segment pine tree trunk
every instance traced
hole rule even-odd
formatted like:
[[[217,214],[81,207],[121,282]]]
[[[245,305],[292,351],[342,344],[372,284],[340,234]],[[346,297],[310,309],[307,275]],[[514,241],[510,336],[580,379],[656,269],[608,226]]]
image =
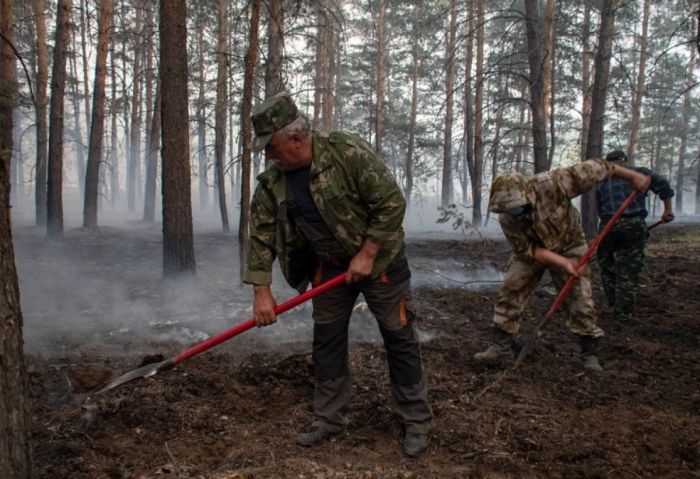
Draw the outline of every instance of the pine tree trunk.
[[[110,201],[112,208],[115,208],[119,197],[119,189],[120,187],[118,171],[119,161],[117,149],[117,143],[118,139],[117,132],[117,117],[118,113],[117,102],[117,84],[116,73],[117,65],[115,57],[115,46],[113,38],[110,45],[111,69],[111,98],[110,102],[111,112],[110,144],[109,159],[108,163],[110,170]]]
[[[44,12],[44,0],[32,0],[32,6],[36,28],[36,43],[38,62],[36,85],[36,128],[37,134],[35,177],[35,221],[37,226],[44,226],[46,222],[46,207],[47,157],[47,111],[48,99],[47,95],[48,75],[48,68],[47,37]]]
[[[374,127],[375,133],[375,148],[378,155],[383,159],[383,121],[384,123],[383,110],[384,98],[386,87],[386,63],[385,59],[386,53],[385,28],[385,21],[387,6],[387,0],[379,0],[377,23],[377,84],[375,114],[375,123]]]
[[[268,0],[266,3],[268,10],[268,55],[265,73],[265,99],[278,93],[284,89],[284,84],[282,76],[282,64],[284,49],[283,26],[284,28],[284,4],[283,0]]]
[[[485,19],[484,8],[485,0],[477,0],[477,43],[476,76],[475,112],[474,121],[474,168],[471,174],[472,189],[474,201],[473,200],[472,223],[475,226],[481,226],[482,222],[482,214],[481,210],[482,196],[481,192],[483,177],[484,153],[483,124],[483,107],[484,77],[483,73],[484,67],[484,23]]]
[[[97,228],[97,204],[99,181],[99,170],[102,154],[102,145],[104,133],[106,66],[108,49],[110,42],[110,33],[113,13],[112,6],[112,0],[102,0],[98,25],[98,33],[97,56],[95,68],[94,93],[87,168],[85,183],[85,192],[83,228]]]
[[[338,38],[332,27],[329,19],[326,23],[326,33],[325,37],[328,45],[328,49],[326,57],[326,71],[324,77],[324,83],[322,97],[322,103],[323,129],[327,131],[333,128],[335,98],[334,91],[335,81],[337,74],[337,53],[340,47],[336,43]]]
[[[696,181],[695,204],[695,214],[700,216],[700,161],[698,161],[696,167]],[[696,25],[697,31],[695,41],[697,52],[700,57],[700,2],[698,2],[697,16],[696,21]]]
[[[685,170],[685,160],[687,144],[688,128],[691,116],[692,89],[694,80],[694,71],[696,60],[695,50],[691,47],[689,53],[689,57],[686,81],[686,90],[684,94],[683,113],[683,119],[681,123],[680,142],[678,158],[678,168],[675,192],[675,209],[677,214],[682,214],[683,207]]]
[[[70,68],[71,74],[69,78],[71,93],[70,97],[73,105],[73,129],[70,133],[73,138],[73,151],[75,152],[76,178],[81,195],[84,195],[85,175],[86,171],[85,148],[85,142],[82,135],[81,116],[81,106],[76,63],[76,55],[69,55]],[[76,51],[75,35],[72,35],[72,45],[73,51]]]
[[[197,124],[198,152],[197,150],[198,163],[199,207],[202,209],[208,206],[209,198],[207,176],[206,135],[206,128],[205,111],[206,107],[205,92],[204,51],[204,24],[201,20],[197,27],[198,61],[198,76],[199,92],[197,104]]]
[[[323,91],[326,86],[325,76],[327,72],[326,67],[329,47],[326,36],[327,32],[327,20],[325,0],[318,0],[316,7],[317,31],[315,42],[315,57],[314,80],[314,111],[312,125],[313,129],[318,129],[321,124]]]
[[[461,179],[462,197],[465,204],[467,204],[469,179],[473,174],[474,166],[474,142],[473,131],[474,113],[472,87],[472,65],[473,61],[474,27],[474,0],[466,0],[465,5],[467,18],[466,23],[465,64],[464,97],[464,130],[463,134],[464,150],[462,173]]]
[[[412,17],[412,22],[413,38],[411,56],[412,65],[411,82],[411,111],[409,121],[409,134],[404,175],[405,177],[405,185],[404,192],[406,200],[407,208],[411,209],[411,200],[413,188],[413,169],[417,119],[418,97],[418,82],[420,59],[419,55],[421,27],[421,1],[416,1],[413,6]]]
[[[515,171],[524,174],[526,170],[523,163],[523,157],[525,149],[525,129],[528,122],[526,120],[527,106],[525,102],[521,102],[518,125],[518,129],[517,142],[515,148]],[[527,87],[523,84],[522,97],[525,98],[527,94]]]
[[[556,143],[556,125],[555,118],[556,96],[555,74],[556,72],[556,22],[554,8],[555,4],[554,0],[547,0],[545,15],[545,50],[547,54],[543,72],[544,88],[545,114],[545,123],[549,125],[549,141],[547,163],[547,169],[550,169],[553,161]]]
[[[441,194],[441,205],[444,209],[453,201],[452,178],[452,135],[453,113],[453,103],[456,63],[456,42],[457,8],[457,0],[450,0],[450,23],[448,37],[448,41],[446,47],[446,81],[445,85],[446,89],[445,126],[443,148],[443,160]]]
[[[148,138],[148,148],[146,168],[146,177],[144,199],[144,207],[143,220],[147,222],[155,222],[155,212],[157,177],[160,142],[161,120],[161,108],[160,104],[161,96],[161,90],[160,81],[156,81],[156,92],[153,107],[152,121]]]
[[[9,44],[13,39],[13,16],[11,0],[0,0],[0,33],[4,39],[0,41],[0,252],[0,346],[0,478],[27,479],[32,478],[32,463],[29,436],[30,432],[26,380],[22,334],[22,317],[17,276],[12,239],[10,207],[10,172],[12,149],[13,111],[17,86],[14,74],[14,55]]]
[[[592,95],[591,115],[586,154],[583,158],[598,158],[602,156],[603,137],[606,95],[608,86],[608,79],[614,29],[614,0],[603,0],[601,11],[601,16],[597,50],[594,67],[595,72]],[[595,190],[591,190],[583,195],[581,204],[582,220],[584,231],[589,238],[595,234],[597,223],[597,218]]]
[[[533,150],[534,154],[535,174],[549,169],[547,152],[544,83],[544,73],[542,67],[543,61],[542,52],[544,48],[543,37],[544,33],[537,0],[525,0],[527,41],[528,49],[528,59],[530,74],[530,100],[532,111]]]
[[[587,142],[590,123],[591,102],[592,92],[590,86],[591,75],[589,38],[590,36],[590,24],[591,0],[584,0],[584,11],[582,27],[582,65],[581,69],[582,83],[582,88],[581,92],[582,98],[582,109],[581,144],[580,156],[582,160],[586,159]]]
[[[90,113],[90,106],[89,97],[90,97],[88,60],[86,44],[88,42],[86,29],[87,27],[87,9],[86,0],[80,0],[80,27],[81,41],[82,63],[82,70],[84,86],[83,97],[84,101],[85,121],[86,126],[91,124]]]
[[[161,102],[162,116],[162,143],[163,247],[163,271],[164,277],[186,274],[195,274],[196,268],[193,240],[193,230],[191,200],[191,180],[189,154],[188,75],[187,61],[186,0],[160,0],[160,52],[161,64],[160,77],[163,96],[167,101]]]
[[[135,0],[136,20],[134,36],[134,60],[132,70],[133,74],[132,85],[131,110],[130,121],[130,135],[129,164],[127,179],[127,199],[129,211],[135,211],[136,205],[138,186],[141,180],[141,159],[140,155],[141,145],[141,93],[142,77],[141,73],[142,33],[142,0]]]
[[[634,163],[636,159],[636,153],[639,134],[641,111],[642,100],[645,90],[645,70],[648,45],[648,28],[650,13],[650,0],[644,0],[642,27],[642,34],[640,40],[640,51],[636,86],[631,107],[631,118],[630,129],[627,148],[627,155],[630,163]]]
[[[222,223],[223,232],[227,233],[230,231],[226,201],[225,182],[225,171],[224,167],[225,159],[227,116],[227,62],[226,53],[228,49],[227,34],[228,36],[227,6],[228,2],[224,0],[218,0],[218,28],[217,51],[217,79],[215,117],[215,145],[216,167],[216,177],[220,212]]]
[[[66,55],[69,38],[69,26],[72,0],[59,0],[57,11],[57,24],[55,36],[51,82],[50,120],[48,162],[47,201],[47,235],[49,239],[63,239],[62,172],[63,166],[63,134],[64,100],[66,76]]]
[[[253,143],[252,124],[250,116],[252,111],[252,102],[254,82],[254,75],[257,57],[258,44],[260,7],[261,0],[251,0],[251,11],[248,48],[245,59],[245,66],[243,92],[241,108],[241,134],[243,149],[241,157],[241,195],[239,229],[238,235],[239,243],[240,277],[241,285],[246,266],[246,257],[249,238],[249,216],[251,189],[251,152]]]

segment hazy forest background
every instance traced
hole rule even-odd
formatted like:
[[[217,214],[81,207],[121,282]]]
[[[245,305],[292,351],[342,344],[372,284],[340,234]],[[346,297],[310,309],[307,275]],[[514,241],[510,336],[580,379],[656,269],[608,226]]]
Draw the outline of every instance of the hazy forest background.
[[[66,228],[81,227],[90,234],[111,218],[162,224],[163,276],[196,273],[193,238],[196,221],[214,218],[223,232],[237,234],[242,268],[247,237],[248,208],[255,175],[265,168],[263,157],[251,151],[250,108],[275,92],[288,90],[317,129],[345,129],[366,137],[392,170],[409,202],[409,215],[480,227],[487,221],[488,185],[497,173],[515,170],[530,174],[600,156],[614,147],[625,150],[635,165],[647,166],[667,176],[675,189],[676,216],[700,215],[700,74],[700,6],[696,0],[459,0],[421,1],[377,0],[251,0],[243,3],[220,0],[0,0],[0,228],[2,298],[0,302],[0,351],[5,353],[0,429],[16,439],[0,456],[0,473],[23,470],[29,462],[21,417],[7,412],[23,408],[22,316],[20,310],[10,222],[36,225],[52,241],[61,243]],[[594,201],[586,196],[581,205],[587,231],[595,230]]]
[[[489,182],[498,172],[514,170],[530,173],[567,165],[618,147],[627,151],[635,164],[650,167],[669,177],[677,192],[675,204],[678,213],[697,213],[699,136],[695,5],[689,1],[452,1],[436,2],[344,1],[247,3],[219,1],[192,2],[181,14],[186,15],[186,53],[160,44],[158,1],[57,2],[34,0],[15,2],[13,45],[22,61],[14,64],[18,88],[13,120],[12,203],[17,211],[34,212],[37,225],[48,221],[48,236],[61,236],[64,200],[67,219],[91,229],[99,225],[100,212],[117,210],[148,222],[161,219],[161,184],[164,196],[188,195],[188,186],[169,185],[160,164],[160,97],[166,107],[173,96],[187,95],[186,109],[173,134],[185,135],[187,154],[180,159],[189,173],[195,215],[216,214],[224,231],[247,220],[243,214],[255,176],[264,166],[264,158],[249,151],[248,110],[262,99],[283,89],[289,91],[317,128],[353,130],[370,141],[392,169],[413,209],[435,211],[437,206],[457,205],[447,214],[462,215],[477,226],[482,224]],[[163,70],[168,54],[181,57],[187,84],[178,88]],[[62,108],[62,132],[57,115],[51,109]],[[187,210],[189,199],[172,200]]]

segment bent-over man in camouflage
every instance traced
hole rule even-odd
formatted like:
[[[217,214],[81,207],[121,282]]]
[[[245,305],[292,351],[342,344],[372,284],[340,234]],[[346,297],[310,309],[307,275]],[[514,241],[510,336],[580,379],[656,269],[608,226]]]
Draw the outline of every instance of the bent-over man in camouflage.
[[[639,279],[643,268],[645,243],[649,235],[645,219],[648,214],[645,203],[646,195],[638,195],[633,202],[625,211],[620,219],[602,241],[597,251],[603,288],[609,304],[613,309],[613,318],[618,321],[629,321],[633,318],[639,287]],[[604,227],[632,190],[627,182],[613,178],[598,185],[596,189],[597,208],[600,219],[600,229]],[[664,204],[664,210],[661,219],[664,223],[675,219],[671,198],[675,195],[668,180],[661,175],[643,167],[630,168],[651,178],[650,190],[657,194]],[[614,150],[606,155],[606,159],[624,167],[628,157],[622,150]]]
[[[272,263],[277,256],[287,283],[299,291],[346,271],[346,283],[313,299],[313,356],[315,383],[313,398],[314,419],[311,426],[297,436],[297,444],[313,446],[345,432],[351,387],[348,365],[348,325],[356,299],[362,293],[379,326],[387,353],[392,391],[396,409],[403,418],[405,426],[403,449],[410,456],[417,456],[427,448],[429,427],[432,417],[419,347],[412,323],[410,272],[404,250],[403,220],[406,202],[389,170],[364,140],[349,133],[311,131],[308,122],[288,95],[281,92],[255,108],[252,117],[258,148],[263,148],[272,166],[262,173],[251,204],[250,243],[244,282],[254,285],[254,317],[259,327],[275,323],[275,300],[270,291]]]
[[[475,355],[476,360],[492,360],[512,355],[513,335],[518,332],[520,319],[532,293],[547,269],[557,288],[561,290],[569,274],[576,274],[576,266],[587,248],[578,210],[569,201],[611,176],[628,181],[638,191],[645,191],[649,183],[649,177],[601,159],[585,161],[574,166],[537,174],[528,178],[516,173],[507,173],[496,178],[491,186],[489,210],[498,214],[501,227],[512,249],[510,266],[506,272],[494,313],[494,323],[491,346]],[[602,371],[597,355],[599,339],[604,333],[597,325],[590,280],[584,272],[574,284],[563,304],[567,327],[579,337],[584,368],[595,371]]]

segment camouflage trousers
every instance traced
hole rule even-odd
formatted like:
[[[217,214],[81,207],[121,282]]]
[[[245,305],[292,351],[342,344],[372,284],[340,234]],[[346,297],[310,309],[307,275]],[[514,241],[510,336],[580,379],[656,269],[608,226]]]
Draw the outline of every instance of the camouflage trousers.
[[[623,321],[632,319],[639,290],[639,281],[644,262],[644,250],[648,233],[645,220],[641,216],[631,218],[621,218],[602,241],[597,251],[597,255],[601,272],[602,285],[609,304],[613,308],[614,318]]]
[[[520,325],[520,320],[532,294],[540,281],[545,271],[548,270],[558,291],[562,288],[568,278],[567,273],[562,269],[549,267],[533,261],[529,262],[517,260],[513,260],[506,272],[494,313],[494,321],[499,329],[512,334],[518,333]],[[593,299],[591,281],[585,271],[574,283],[565,300],[562,307],[568,329],[575,334],[582,336],[588,336],[598,338],[604,335],[603,330],[596,325],[596,313]],[[588,246],[584,243],[572,247],[561,253],[564,257],[580,259]]]

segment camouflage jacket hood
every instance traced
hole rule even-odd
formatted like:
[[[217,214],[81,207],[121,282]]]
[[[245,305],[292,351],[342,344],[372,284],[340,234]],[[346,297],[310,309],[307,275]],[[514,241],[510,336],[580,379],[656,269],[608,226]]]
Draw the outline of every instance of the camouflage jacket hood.
[[[560,254],[572,247],[586,243],[578,210],[571,204],[571,200],[591,189],[598,183],[610,177],[613,170],[613,164],[605,160],[597,159],[585,161],[570,167],[557,169],[527,177],[526,195],[533,207],[531,214],[526,219],[516,220],[508,214],[499,214],[499,221],[502,229],[513,250],[513,255],[520,260],[534,261],[534,252],[536,247],[544,248]]]
[[[405,200],[395,180],[384,163],[379,159],[367,142],[355,135],[343,132],[319,132],[313,131],[313,157],[311,165],[310,193],[322,218],[349,256],[356,255],[366,237],[382,245],[374,264],[373,277],[381,273],[403,246],[404,236],[402,225],[405,212]],[[284,172],[274,165],[258,176],[258,184],[251,203],[250,238],[244,283],[267,285],[271,284],[271,270],[275,257],[279,257],[281,269],[288,283],[300,291],[306,289],[315,260],[305,240],[287,218],[279,217],[280,205],[286,198],[286,184]]]

